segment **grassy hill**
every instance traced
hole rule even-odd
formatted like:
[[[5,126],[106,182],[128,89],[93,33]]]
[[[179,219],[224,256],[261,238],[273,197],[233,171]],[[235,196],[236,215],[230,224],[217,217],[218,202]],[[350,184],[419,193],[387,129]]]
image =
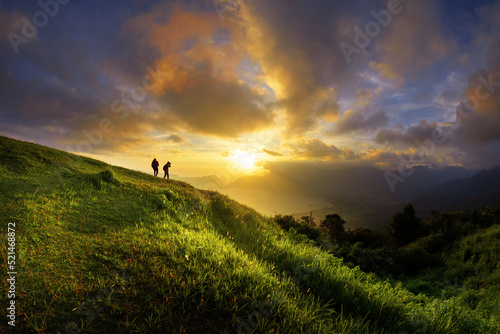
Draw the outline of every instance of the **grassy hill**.
[[[16,222],[16,330],[23,333],[325,333],[495,333],[500,331],[497,323],[449,300],[418,295],[354,268],[348,268],[338,259],[299,234],[286,232],[268,218],[215,192],[198,190],[185,183],[155,177],[38,145],[0,137],[0,192],[1,252],[4,264],[3,271],[7,273],[7,228],[9,222]],[[4,310],[9,301],[6,294],[8,287],[5,278],[1,284],[2,294],[0,301]],[[3,316],[0,332],[12,330]]]

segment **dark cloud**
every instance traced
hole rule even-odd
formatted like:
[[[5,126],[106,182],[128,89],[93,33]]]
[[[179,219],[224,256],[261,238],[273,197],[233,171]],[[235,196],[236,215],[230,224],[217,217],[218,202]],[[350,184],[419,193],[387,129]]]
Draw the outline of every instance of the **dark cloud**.
[[[485,69],[477,71],[469,76],[468,85],[465,93],[466,97],[456,111],[456,123],[457,151],[465,166],[486,168],[493,167],[500,164],[500,48],[500,24],[498,20],[500,13],[500,3],[496,2],[490,6],[486,6],[477,12],[482,19],[481,23],[485,28],[481,37],[487,42],[488,48],[486,56],[487,64]],[[494,33],[485,34],[485,31]]]
[[[210,77],[200,78],[197,74],[190,78],[194,86],[181,92],[171,91],[165,92],[161,97],[162,103],[167,106],[172,115],[174,121],[181,121],[190,131],[226,137],[235,137],[244,132],[248,132],[269,126],[273,121],[273,116],[271,111],[261,107],[257,102],[263,100],[260,96],[244,85],[239,84],[235,82],[229,83],[222,82]]]
[[[352,160],[359,157],[359,155],[348,148],[339,149],[334,145],[329,145],[318,139],[314,138],[309,140],[302,140],[295,143],[289,143],[284,145],[292,150],[293,154],[297,157],[303,158],[325,160]]]
[[[406,147],[412,147],[425,140],[432,140],[433,136],[433,132],[439,127],[435,122],[427,122],[426,120],[422,120],[421,122],[416,125],[413,125],[404,130],[388,129],[383,129],[378,132],[374,140],[377,143],[381,144],[400,145]]]
[[[347,110],[341,118],[337,121],[335,129],[331,132],[334,134],[339,135],[362,131],[364,132],[368,131],[372,131],[387,125],[389,120],[387,113],[383,109],[363,108],[364,109]]]
[[[262,151],[267,154],[274,157],[280,157],[285,155],[283,154],[278,152],[265,149],[262,150]]]
[[[169,142],[177,143],[181,143],[185,141],[186,140],[182,137],[178,135],[174,134],[171,134],[163,139]]]
[[[371,67],[376,70],[384,77],[398,84],[403,85],[408,81],[422,80],[427,82],[429,77],[434,77],[433,73],[428,71],[428,67],[441,63],[445,65],[451,55],[456,53],[458,47],[454,39],[446,38],[445,30],[442,25],[437,3],[431,0],[425,0],[416,2],[400,1],[401,12],[392,16],[391,21],[386,29],[377,37],[375,48],[378,57],[370,63]],[[422,77],[424,73],[428,78]]]
[[[467,97],[463,103],[458,107],[456,116],[460,126],[457,131],[460,140],[469,143],[474,143],[478,145],[484,145],[490,142],[500,142],[500,45],[500,36],[491,47],[489,53],[490,57],[489,67],[487,71],[479,71],[470,76],[467,91]]]

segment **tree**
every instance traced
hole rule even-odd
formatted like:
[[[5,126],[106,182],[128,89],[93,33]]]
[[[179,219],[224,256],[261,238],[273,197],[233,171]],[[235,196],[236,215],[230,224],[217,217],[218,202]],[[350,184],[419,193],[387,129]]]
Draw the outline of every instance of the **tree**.
[[[312,226],[316,226],[315,222],[314,224],[314,219],[312,215],[312,214],[308,216],[302,216],[301,219],[301,223]]]
[[[399,243],[400,245],[404,245],[408,244],[417,239],[421,236],[424,229],[424,225],[419,217],[416,216],[415,210],[411,204],[407,204],[402,211],[399,212],[394,215],[388,229],[389,234],[393,236]]]
[[[345,226],[346,222],[337,214],[330,214],[325,216],[325,219],[321,221],[320,227],[327,233],[331,241],[339,243],[344,241],[346,236]]]

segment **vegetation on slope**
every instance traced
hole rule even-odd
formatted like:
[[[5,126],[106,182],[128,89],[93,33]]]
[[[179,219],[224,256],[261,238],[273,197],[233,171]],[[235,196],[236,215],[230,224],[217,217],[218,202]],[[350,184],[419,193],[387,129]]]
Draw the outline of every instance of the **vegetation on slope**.
[[[453,300],[444,301],[414,294],[355,268],[349,268],[336,258],[299,233],[283,231],[275,222],[215,192],[197,190],[185,183],[159,178],[33,144],[0,137],[0,215],[2,240],[0,250],[6,264],[7,222],[16,222],[17,277],[16,292],[16,329],[24,333],[193,333],[303,333],[415,333],[423,329],[433,333],[491,333],[499,330],[498,324],[457,305]],[[6,295],[2,294],[1,305],[7,305]],[[4,279],[0,289],[8,289]],[[7,327],[5,320],[0,326]]]
[[[500,257],[500,206],[494,209],[485,207],[480,210],[449,213],[432,212],[432,218],[424,221],[415,216],[415,211],[411,205],[407,205],[401,212],[396,213],[387,232],[383,233],[360,228],[353,231],[336,228],[333,233],[327,216],[320,224],[334,244],[330,248],[332,253],[344,259],[346,265],[353,267],[358,266],[362,271],[374,273],[380,277],[390,279],[394,282],[402,282],[404,287],[415,293],[446,300],[454,299],[455,304],[472,310],[477,314],[496,322],[500,322]]]

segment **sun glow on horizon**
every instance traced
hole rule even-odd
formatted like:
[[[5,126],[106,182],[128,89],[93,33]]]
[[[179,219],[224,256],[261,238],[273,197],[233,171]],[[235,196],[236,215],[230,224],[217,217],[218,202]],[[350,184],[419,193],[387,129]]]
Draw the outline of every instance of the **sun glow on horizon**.
[[[238,149],[234,151],[233,151],[231,155],[231,159],[235,162],[236,165],[240,170],[248,172],[253,171],[253,170],[256,166],[257,156],[255,153],[248,149]]]

